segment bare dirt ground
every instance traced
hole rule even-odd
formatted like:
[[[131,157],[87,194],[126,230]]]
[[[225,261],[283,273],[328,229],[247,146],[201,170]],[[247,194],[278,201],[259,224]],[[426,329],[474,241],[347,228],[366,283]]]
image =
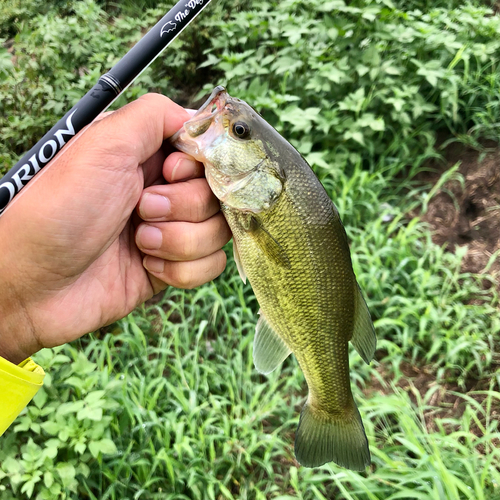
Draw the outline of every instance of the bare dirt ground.
[[[457,246],[467,246],[467,252],[462,264],[462,272],[481,273],[488,272],[494,276],[500,274],[500,232],[500,146],[492,142],[484,142],[482,152],[457,144],[449,145],[444,152],[445,161],[434,163],[421,181],[433,183],[437,182],[443,173],[458,162],[458,179],[447,181],[429,203],[427,212],[421,216],[432,227],[434,243],[443,245],[450,251],[455,251]]]
[[[453,253],[460,247],[466,247],[466,253],[462,263],[462,272],[467,273],[491,275],[497,282],[496,290],[500,294],[500,147],[498,143],[483,141],[481,151],[456,143],[449,144],[443,151],[443,159],[439,161],[432,161],[424,173],[418,175],[417,179],[430,189],[439,182],[442,175],[458,163],[458,167],[452,179],[444,183],[429,202],[425,213],[415,212],[411,216],[420,216],[431,228],[433,241]],[[449,416],[457,418],[461,416],[466,406],[466,401],[462,395],[467,394],[481,404],[485,398],[483,391],[489,387],[489,381],[485,379],[475,380],[467,380],[465,388],[450,382],[439,383],[428,404],[433,408],[424,412],[425,421],[429,431],[435,430],[434,419]],[[404,376],[394,385],[408,392],[412,401],[416,405],[437,384],[436,375],[432,370],[403,363],[400,368]],[[377,391],[384,393],[392,392],[393,388],[380,383],[378,378],[374,376],[366,393]],[[491,280],[485,279],[483,285],[485,289],[491,289]],[[494,408],[493,415],[500,416],[500,408]],[[381,365],[378,370],[384,380],[384,369]],[[471,431],[480,436],[479,428],[475,427]]]

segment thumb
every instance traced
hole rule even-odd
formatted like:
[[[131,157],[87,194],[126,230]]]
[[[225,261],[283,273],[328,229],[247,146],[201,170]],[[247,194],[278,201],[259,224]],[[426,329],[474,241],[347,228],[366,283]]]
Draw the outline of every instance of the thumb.
[[[191,116],[186,110],[163,95],[151,93],[142,96],[135,101],[93,123],[88,130],[88,140],[97,139],[103,147],[111,151],[120,151],[137,165],[143,163],[159,150],[164,140],[173,135]]]

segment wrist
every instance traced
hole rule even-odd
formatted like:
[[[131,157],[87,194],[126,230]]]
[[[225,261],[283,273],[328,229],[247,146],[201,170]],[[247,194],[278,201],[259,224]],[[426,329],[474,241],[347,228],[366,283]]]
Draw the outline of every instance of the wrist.
[[[30,356],[25,356],[23,357],[21,353],[17,353],[13,351],[15,350],[10,350],[4,351],[2,347],[0,345],[0,358],[2,358],[16,365],[19,365],[23,360],[28,358]]]
[[[0,305],[0,356],[16,365],[20,363],[38,350],[32,346],[33,343],[28,340],[34,337],[32,324],[24,307],[18,301],[12,300],[12,290],[9,295],[0,293],[3,302]],[[10,300],[6,299],[10,294]]]
[[[32,350],[25,350],[22,345],[16,338],[18,336],[14,333],[6,333],[3,328],[0,331],[0,357],[1,357],[10,362],[17,365],[29,357],[36,351]]]
[[[14,333],[6,333],[3,328],[0,331],[0,356],[10,362],[17,365],[32,355],[36,350],[25,348],[22,343],[17,340],[17,335]]]

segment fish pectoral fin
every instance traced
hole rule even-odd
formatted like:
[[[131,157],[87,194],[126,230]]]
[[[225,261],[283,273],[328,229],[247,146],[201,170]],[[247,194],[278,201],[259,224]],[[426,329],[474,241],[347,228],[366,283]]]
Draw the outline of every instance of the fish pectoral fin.
[[[248,230],[252,236],[257,242],[264,253],[280,266],[289,269],[291,266],[290,259],[281,245],[261,224],[256,216],[252,216],[250,222]]]
[[[285,343],[271,327],[263,314],[259,311],[260,316],[257,324],[253,347],[253,352],[254,364],[257,370],[263,374],[268,374],[277,368],[292,352]]]
[[[350,340],[357,351],[365,362],[369,364],[374,355],[376,348],[376,335],[369,311],[358,284],[356,282],[355,289],[355,309],[353,335]]]
[[[233,238],[233,256],[240,276],[244,284],[245,283],[246,285],[247,278],[243,268],[239,254],[236,243]]]

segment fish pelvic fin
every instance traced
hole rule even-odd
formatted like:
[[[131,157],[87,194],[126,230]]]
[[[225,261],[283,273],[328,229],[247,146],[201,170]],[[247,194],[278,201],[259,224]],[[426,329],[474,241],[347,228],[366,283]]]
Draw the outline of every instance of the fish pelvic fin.
[[[364,361],[369,364],[374,355],[376,348],[376,335],[369,311],[358,284],[356,282],[355,287],[355,310],[353,334],[351,338],[351,342]]]
[[[260,316],[257,324],[253,347],[253,352],[254,364],[257,370],[263,374],[268,374],[277,368],[291,353],[290,349],[269,324],[263,313],[259,311]]]
[[[237,269],[242,280],[244,284],[246,284],[247,278],[242,265],[241,260],[237,246],[237,245],[233,238],[233,254]]]
[[[351,410],[341,415],[331,415],[321,410],[316,409],[307,402],[302,410],[295,440],[295,453],[297,461],[305,467],[317,467],[329,462],[333,462],[345,468],[353,470],[364,470],[370,463],[370,454],[367,439],[358,409],[353,401]]]

